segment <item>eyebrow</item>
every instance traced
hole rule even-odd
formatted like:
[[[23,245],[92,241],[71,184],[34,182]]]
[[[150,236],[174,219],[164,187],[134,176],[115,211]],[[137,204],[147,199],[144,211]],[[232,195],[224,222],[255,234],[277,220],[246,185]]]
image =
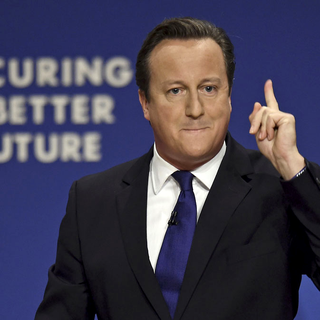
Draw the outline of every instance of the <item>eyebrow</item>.
[[[165,81],[164,81],[160,84],[163,85],[168,85],[179,84],[184,85],[184,81],[180,80],[167,80]]]
[[[185,82],[182,80],[167,80],[160,83],[163,85],[185,85]],[[205,78],[200,81],[200,83],[211,82],[218,82],[216,83],[221,84],[221,79],[217,77],[213,77],[209,78]]]
[[[210,82],[216,82],[220,84],[221,84],[221,79],[217,77],[213,77],[209,78],[206,78],[201,81],[201,83]]]

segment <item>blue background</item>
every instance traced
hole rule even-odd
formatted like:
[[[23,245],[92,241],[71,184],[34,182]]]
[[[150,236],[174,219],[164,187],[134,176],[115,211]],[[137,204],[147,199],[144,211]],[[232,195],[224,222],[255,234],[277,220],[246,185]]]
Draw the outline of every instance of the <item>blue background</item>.
[[[282,110],[295,114],[297,121],[298,147],[301,153],[310,160],[320,163],[319,132],[320,110],[319,70],[320,46],[320,2],[316,0],[306,0],[230,1],[197,1],[193,0],[159,1],[153,0],[119,1],[61,1],[1,0],[0,5],[0,56],[6,61],[14,57],[21,59],[27,58],[52,57],[59,61],[64,57],[86,57],[89,61],[98,55],[106,61],[113,56],[122,56],[128,58],[134,66],[137,53],[147,33],[165,18],[177,16],[192,16],[209,20],[226,30],[235,46],[237,62],[232,99],[233,109],[230,130],[233,136],[246,147],[256,148],[254,138],[248,134],[249,126],[248,117],[255,101],[264,102],[263,87],[265,80],[269,78],[273,80],[277,99]],[[100,131],[103,136],[101,144],[102,161],[98,162],[56,162],[45,164],[36,160],[30,147],[30,156],[27,162],[21,163],[14,157],[11,161],[0,164],[0,283],[1,291],[0,319],[33,319],[36,309],[42,298],[47,279],[47,270],[54,262],[59,225],[64,214],[68,191],[72,181],[86,174],[101,171],[121,162],[137,157],[148,150],[153,141],[151,128],[143,116],[138,99],[137,88],[133,79],[127,87],[115,88],[105,83],[101,86],[95,86],[89,83],[82,87],[39,87],[34,84],[26,88],[19,89],[7,84],[0,88],[0,96],[7,98],[12,95],[59,94],[108,94],[114,98],[116,122],[112,124],[99,124],[75,125],[69,122],[59,126],[54,124],[48,110],[44,124],[36,125],[31,122],[21,126],[6,124],[0,125],[0,152],[1,148],[1,136],[6,132],[26,132],[35,133]],[[309,279],[304,278],[301,290],[298,319],[309,320],[319,319],[320,309],[320,295]],[[0,76],[7,77],[7,67],[0,68]]]

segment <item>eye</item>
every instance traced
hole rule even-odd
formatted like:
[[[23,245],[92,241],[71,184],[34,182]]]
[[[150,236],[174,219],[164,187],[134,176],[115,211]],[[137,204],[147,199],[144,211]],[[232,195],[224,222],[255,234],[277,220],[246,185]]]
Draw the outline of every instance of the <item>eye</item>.
[[[175,95],[179,94],[181,90],[178,88],[174,88],[169,91]]]
[[[214,87],[213,89],[213,86],[206,86],[204,89],[205,91],[209,93],[213,91]]]

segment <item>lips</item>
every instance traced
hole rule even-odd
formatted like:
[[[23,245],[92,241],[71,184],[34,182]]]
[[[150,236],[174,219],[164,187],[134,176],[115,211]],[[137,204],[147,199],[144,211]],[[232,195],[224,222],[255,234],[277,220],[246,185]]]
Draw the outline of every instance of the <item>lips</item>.
[[[186,128],[182,129],[183,131],[192,132],[197,132],[205,130],[205,129],[209,129],[209,127],[205,127],[201,128]]]

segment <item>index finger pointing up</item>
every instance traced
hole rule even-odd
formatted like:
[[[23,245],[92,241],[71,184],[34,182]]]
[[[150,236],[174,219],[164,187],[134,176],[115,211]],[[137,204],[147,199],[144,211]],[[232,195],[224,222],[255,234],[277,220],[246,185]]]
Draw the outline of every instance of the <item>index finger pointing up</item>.
[[[275,110],[279,110],[278,104],[274,94],[272,81],[270,80],[271,79],[267,80],[265,84],[264,89],[265,98],[267,106],[268,107]]]

